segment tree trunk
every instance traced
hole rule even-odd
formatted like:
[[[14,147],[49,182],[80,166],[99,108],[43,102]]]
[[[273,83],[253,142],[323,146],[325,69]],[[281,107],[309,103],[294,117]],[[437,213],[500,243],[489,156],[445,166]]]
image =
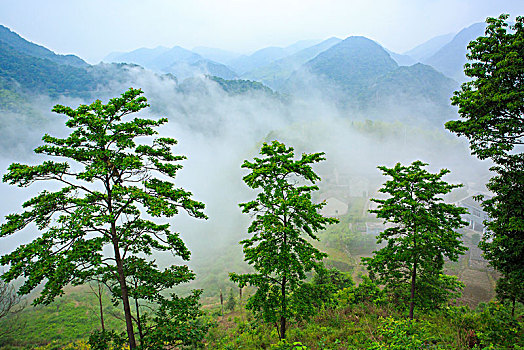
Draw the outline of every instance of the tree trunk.
[[[101,322],[102,332],[105,332],[105,327],[103,313],[102,294],[102,289],[99,281],[98,284],[98,289],[99,293],[98,296],[99,304],[100,318]]]
[[[284,340],[286,336],[286,316],[285,318],[286,312],[286,288],[287,277],[285,273],[284,274],[281,285],[282,303],[282,311],[280,323],[281,323],[281,330],[280,334],[281,340]],[[283,242],[283,247],[282,251],[286,253],[287,253],[287,234],[285,230],[285,229],[287,225],[287,218],[284,214],[283,223],[284,221],[284,225],[283,231],[284,229]]]
[[[134,334],[132,316],[129,301],[128,292],[123,269],[123,265],[118,245],[115,241],[113,241],[114,251],[117,268],[119,283],[120,283],[122,300],[123,304],[125,317],[127,334],[128,335],[129,345],[131,350],[136,349],[136,343]],[[114,231],[116,237],[116,229],[112,223],[112,231]]]
[[[137,346],[134,334],[133,324],[126,281],[123,266],[122,258],[120,254],[120,249],[118,244],[118,240],[115,221],[111,222],[110,232],[114,250],[114,255],[117,268],[118,278],[121,290],[121,294],[126,324],[126,329],[128,337],[130,350],[134,350]],[[105,185],[107,193],[108,214],[113,214],[112,203],[112,194],[110,182],[110,178],[106,177],[104,186]]]
[[[411,281],[411,291],[410,302],[409,319],[413,320],[414,316],[414,303],[415,293],[416,273],[417,265],[416,261],[415,261],[412,272]]]
[[[512,302],[512,311],[511,313],[513,319],[515,312],[516,297],[517,296],[513,295]]]
[[[281,325],[280,324],[281,329],[280,336],[281,340],[284,340],[286,337],[286,316],[285,318],[286,310],[286,292],[285,288],[286,282],[286,276],[284,276],[282,282],[281,290],[282,296],[282,312],[280,321]]]
[[[137,318],[137,326],[141,343],[142,343],[143,339],[143,332],[142,327],[139,310],[139,306],[138,299],[135,299],[136,312]]]

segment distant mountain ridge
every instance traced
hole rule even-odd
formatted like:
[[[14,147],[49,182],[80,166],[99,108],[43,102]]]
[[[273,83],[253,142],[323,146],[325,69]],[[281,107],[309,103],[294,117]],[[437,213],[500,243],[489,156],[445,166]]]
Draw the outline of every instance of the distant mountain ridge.
[[[417,106],[422,106],[418,112],[427,114],[429,118],[438,122],[449,117],[452,112],[449,101],[452,92],[459,86],[456,82],[430,66],[419,63],[409,66],[399,66],[391,56],[389,52],[377,43],[364,37],[354,36],[346,39],[317,55],[292,74],[284,86],[284,92],[292,94],[308,95],[308,90],[318,91],[325,96],[344,106],[351,106],[372,118],[379,117],[386,110],[398,110],[398,118],[409,118],[410,112]]]
[[[295,53],[278,60],[274,61],[267,65],[246,73],[241,76],[245,78],[259,81],[272,88],[279,89],[285,81],[285,80],[289,78],[293,72],[308,61],[316,57],[320,53],[341,42],[342,40],[338,38],[332,37],[310,47],[305,48]]]
[[[59,64],[50,59],[33,56],[17,50],[3,41],[0,41],[0,87],[14,91],[18,90],[29,91],[52,94],[62,94],[93,90],[95,89],[97,82],[86,69],[86,67],[79,67],[66,64]]]
[[[452,40],[455,34],[451,33],[441,35],[428,40],[423,43],[418,45],[410,50],[403,53],[405,55],[412,57],[415,61],[421,62],[425,60],[435,54],[441,48]]]
[[[33,43],[24,39],[7,27],[0,25],[0,41],[8,45],[15,50],[36,58],[47,59],[58,64],[63,64],[78,67],[86,67],[89,65],[80,58],[74,55],[59,55],[44,47]]]
[[[237,77],[237,73],[233,71],[223,64],[209,60],[196,53],[178,46],[167,48],[160,46],[154,49],[144,48],[140,48],[130,52],[124,53],[113,53],[105,57],[104,61],[117,63],[121,62],[137,64],[160,73],[171,73],[182,79],[197,74],[207,74],[221,77],[225,79],[233,79]]]
[[[373,40],[360,36],[351,36],[345,39],[332,38],[322,41],[305,40],[286,47],[270,47],[261,49],[248,56],[242,56],[223,50],[211,48],[194,48],[202,54],[177,46],[171,47],[142,48],[129,52],[109,54],[105,60],[139,65],[161,74],[170,73],[180,82],[185,79],[204,75],[223,79],[214,81],[223,89],[229,92],[242,93],[252,90],[265,90],[267,85],[278,92],[307,98],[317,92],[336,101],[337,105],[345,107],[351,106],[363,112],[380,114],[380,108],[396,105],[401,113],[410,113],[406,108],[414,101],[423,101],[430,117],[444,118],[450,110],[449,97],[458,86],[450,77],[461,81],[467,43],[483,33],[485,24],[479,23],[461,30],[448,43],[449,35],[433,38],[407,52],[419,58],[432,53],[423,64],[411,64],[416,60],[410,56],[389,51]],[[29,42],[7,28],[0,26],[0,89],[33,91],[41,93],[75,95],[93,92],[112,81],[129,77],[126,72],[138,71],[128,65],[105,65],[91,66],[76,56],[56,54],[46,48]],[[205,57],[215,56],[222,61],[230,60],[232,65],[255,68],[240,76],[228,66]],[[188,82],[187,86],[198,87],[197,83]]]
[[[458,81],[464,81],[465,77],[463,71],[463,65],[467,62],[466,55],[469,42],[483,35],[486,27],[486,23],[476,23],[463,29],[453,37],[453,39],[443,46],[431,56],[422,62],[432,66],[446,75]]]
[[[311,46],[318,44],[319,40],[302,40],[286,47],[268,47],[258,50],[250,55],[243,55],[232,61],[229,64],[235,71],[242,75],[272,63],[273,62],[296,53]]]

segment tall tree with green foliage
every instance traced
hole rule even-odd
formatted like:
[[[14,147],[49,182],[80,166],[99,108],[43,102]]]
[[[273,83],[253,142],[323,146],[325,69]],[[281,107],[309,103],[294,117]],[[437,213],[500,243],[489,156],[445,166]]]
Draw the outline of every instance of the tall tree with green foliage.
[[[176,187],[172,181],[181,165],[177,163],[186,157],[172,154],[171,148],[177,141],[167,137],[155,137],[150,145],[145,142],[157,133],[155,129],[168,121],[164,118],[156,120],[128,116],[149,106],[141,90],[131,89],[105,104],[98,100],[89,105],[81,105],[75,109],[60,105],[54,106],[53,111],[67,116],[66,126],[73,130],[65,139],[47,135],[43,136],[44,145],[35,149],[35,153],[45,155],[48,159],[39,165],[11,164],[2,181],[24,188],[35,183],[58,183],[57,190],[46,189],[23,204],[24,212],[7,216],[6,221],[1,227],[1,237],[9,236],[23,229],[41,231],[33,241],[0,258],[0,264],[9,266],[9,270],[1,276],[7,282],[22,276],[26,278],[18,293],[26,294],[44,283],[40,296],[34,300],[34,304],[48,304],[64,293],[63,289],[67,284],[80,285],[94,278],[117,282],[117,294],[123,305],[129,346],[134,350],[136,345],[130,296],[146,298],[146,292],[128,284],[133,277],[149,285],[155,285],[154,292],[191,280],[195,275],[185,266],[171,266],[162,271],[152,262],[146,263],[144,258],[152,255],[154,251],[170,251],[185,260],[189,259],[190,253],[178,233],[171,231],[170,225],[151,218],[171,217],[183,211],[196,218],[205,219],[203,203],[193,200],[190,192]],[[166,314],[171,299],[151,297],[150,301],[160,303],[160,310]],[[198,302],[193,295],[186,301]],[[174,300],[178,306],[184,303]]]
[[[469,52],[466,57],[471,61],[464,66],[464,72],[471,80],[462,84],[461,90],[455,92],[452,98],[452,104],[459,107],[458,111],[461,119],[447,122],[445,127],[460,136],[465,136],[469,139],[471,151],[481,159],[505,157],[518,145],[524,145],[524,17],[517,17],[514,25],[510,26],[506,21],[509,16],[505,14],[497,18],[488,18],[485,36],[477,38],[468,45]]]
[[[231,280],[238,283],[242,287],[249,285],[257,287],[255,294],[248,299],[247,307],[253,310],[265,321],[276,325],[281,339],[285,339],[287,322],[296,312],[292,299],[293,292],[299,289],[306,277],[306,273],[312,270],[320,270],[322,266],[322,259],[327,256],[312,245],[307,239],[318,240],[316,232],[337,221],[336,219],[323,217],[319,212],[325,203],[316,204],[312,202],[311,193],[319,188],[313,184],[320,180],[310,165],[324,160],[323,153],[303,154],[300,159],[295,160],[294,149],[274,140],[271,144],[263,143],[260,154],[264,157],[254,158],[254,162],[244,161],[242,167],[251,171],[242,179],[251,188],[260,191],[254,200],[240,204],[243,213],[255,215],[247,232],[253,236],[242,241],[245,259],[254,268],[255,272],[241,275],[234,273],[230,274]]]
[[[468,211],[464,208],[442,202],[442,196],[455,188],[463,186],[450,184],[441,179],[450,171],[444,168],[434,175],[423,168],[428,164],[416,160],[410,166],[404,166],[398,163],[392,168],[382,166],[378,167],[384,174],[393,177],[378,191],[389,195],[388,199],[371,199],[378,204],[377,210],[369,210],[392,225],[378,235],[377,243],[387,242],[386,246],[374,252],[373,257],[362,259],[372,277],[376,279],[388,289],[402,289],[409,285],[409,318],[413,319],[415,305],[421,303],[423,298],[433,298],[433,296],[420,294],[422,290],[429,291],[431,286],[446,286],[453,290],[456,284],[448,278],[441,276],[445,257],[454,262],[468,249],[463,246],[457,229],[468,224],[460,216]]]
[[[484,209],[491,218],[485,223],[488,229],[480,245],[491,265],[504,275],[497,289],[498,296],[515,301],[520,298],[517,292],[524,283],[524,154],[522,150],[524,143],[524,17],[517,17],[513,26],[506,23],[510,15],[504,14],[496,18],[488,18],[485,36],[479,37],[468,45],[469,52],[466,57],[473,62],[465,64],[465,74],[472,79],[463,84],[460,91],[456,91],[452,99],[452,104],[459,107],[460,120],[450,121],[445,126],[459,136],[466,136],[469,140],[472,153],[481,159],[492,159],[496,165],[491,168],[497,175],[492,178],[487,186],[495,195],[490,199],[483,202]]]

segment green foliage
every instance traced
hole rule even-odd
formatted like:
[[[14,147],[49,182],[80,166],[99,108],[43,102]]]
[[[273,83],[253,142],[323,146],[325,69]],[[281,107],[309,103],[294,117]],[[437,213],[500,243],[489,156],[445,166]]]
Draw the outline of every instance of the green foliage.
[[[303,154],[299,160],[294,160],[294,150],[277,141],[270,144],[264,143],[260,152],[263,158],[255,158],[253,162],[245,161],[242,166],[252,171],[242,179],[251,188],[260,190],[255,200],[240,204],[243,213],[253,213],[255,217],[248,230],[252,237],[242,241],[245,259],[257,272],[243,275],[231,273],[231,279],[242,287],[249,284],[257,287],[256,293],[249,298],[247,306],[268,323],[280,322],[280,337],[284,340],[287,319],[295,317],[298,311],[293,303],[292,294],[301,287],[306,277],[306,273],[312,270],[319,270],[322,265],[322,259],[327,256],[314,247],[306,238],[317,239],[316,232],[337,221],[333,218],[325,218],[319,212],[324,203],[314,204],[311,200],[311,192],[319,189],[314,185],[307,185],[307,182],[314,183],[321,179],[313,171],[310,165],[324,160],[323,153]],[[299,310],[304,311],[304,307],[300,306]]]
[[[165,118],[155,120],[136,117],[128,122],[124,118],[148,106],[141,90],[130,89],[120,97],[111,99],[107,105],[98,100],[90,105],[81,105],[76,109],[58,105],[52,110],[68,117],[65,125],[73,130],[65,139],[46,135],[42,138],[45,144],[34,151],[52,158],[68,159],[74,163],[47,160],[38,165],[11,164],[2,181],[24,188],[39,181],[55,181],[62,187],[55,191],[45,190],[23,204],[24,212],[20,214],[9,214],[1,228],[0,237],[12,235],[34,223],[42,235],[0,258],[0,263],[11,267],[1,276],[4,280],[11,281],[21,276],[26,276],[19,293],[27,294],[42,283],[44,288],[32,304],[49,304],[58,296],[63,295],[63,289],[67,284],[80,285],[96,278],[114,286],[111,290],[123,304],[130,347],[135,348],[134,335],[129,298],[142,299],[161,305],[160,309],[179,301],[162,297],[160,291],[190,280],[195,276],[186,266],[170,266],[160,272],[154,261],[145,261],[155,251],[170,251],[185,260],[189,259],[190,253],[178,233],[170,231],[170,224],[162,224],[143,218],[146,214],[151,217],[172,217],[182,210],[197,218],[206,218],[203,212],[204,204],[193,200],[190,192],[175,187],[172,180],[181,166],[177,162],[186,157],[171,154],[171,147],[177,143],[175,139],[163,137],[154,139],[151,146],[145,143],[137,144],[136,138],[157,135],[155,128],[167,122]],[[140,324],[140,317],[135,318]]]
[[[39,305],[35,307],[26,307],[14,316],[6,318],[0,322],[0,330],[14,329],[10,334],[0,337],[0,347],[17,346],[24,348],[35,348],[36,346],[54,342],[56,347],[60,348],[73,341],[83,339],[87,340],[89,334],[100,327],[97,301],[94,295],[88,292],[88,288],[83,286],[76,288],[48,305]],[[122,310],[107,302],[103,307],[106,330],[120,333],[124,326]]]
[[[278,97],[279,95],[272,90],[266,86],[259,82],[247,80],[227,80],[219,77],[213,76],[209,76],[209,80],[210,79],[215,82],[225,91],[230,94],[235,95],[242,94],[250,92],[261,92],[270,96]]]
[[[481,159],[491,158],[496,165],[490,169],[498,174],[492,178],[486,187],[496,195],[483,202],[483,208],[492,219],[485,223],[488,229],[479,246],[484,252],[484,256],[503,276],[503,281],[498,284],[497,292],[502,299],[522,299],[521,292],[524,281],[524,158],[520,146],[524,145],[524,17],[517,17],[513,26],[506,23],[510,15],[504,14],[496,18],[488,18],[485,36],[479,37],[468,45],[469,52],[467,57],[474,62],[465,65],[465,74],[472,79],[462,85],[461,91],[457,91],[452,99],[453,104],[459,106],[459,113],[462,120],[447,122],[446,127],[460,136],[465,135],[469,140],[472,153]]]
[[[458,345],[462,347],[485,349],[510,349],[508,348],[520,349],[524,349],[524,323],[522,319],[512,316],[510,308],[496,301],[492,301],[486,304],[480,304],[476,310],[471,311],[463,307],[449,307],[447,311],[449,314],[448,318],[452,321],[458,335]]]
[[[378,336],[381,340],[374,342],[372,346],[368,347],[369,350],[389,349],[393,350],[418,349],[425,349],[429,348],[434,349],[444,349],[438,346],[431,346],[433,338],[427,328],[431,326],[426,322],[407,320],[397,320],[390,317],[380,319],[381,323],[378,329]]]
[[[469,52],[466,57],[473,62],[465,64],[465,75],[473,79],[463,84],[460,91],[456,91],[452,99],[452,104],[458,106],[461,120],[447,122],[445,127],[460,136],[464,135],[469,139],[472,152],[481,159],[502,156],[509,153],[516,145],[524,144],[524,125],[523,121],[524,109],[524,82],[522,78],[524,74],[524,17],[517,17],[514,25],[510,26],[506,21],[509,16],[505,14],[497,18],[487,18],[486,36],[477,38],[468,45]],[[508,25],[511,30],[507,30]]]
[[[466,213],[466,209],[450,204],[443,203],[441,196],[462,185],[452,185],[440,179],[450,171],[443,169],[434,175],[422,168],[427,164],[415,160],[410,166],[402,166],[399,162],[392,168],[378,167],[393,179],[386,182],[379,192],[389,194],[389,199],[371,199],[378,204],[378,209],[369,211],[393,224],[378,235],[376,243],[387,242],[386,247],[374,252],[374,257],[362,259],[373,278],[385,285],[387,291],[396,293],[401,292],[409,285],[410,317],[412,319],[415,304],[420,305],[422,299],[431,300],[422,290],[429,290],[438,278],[443,268],[445,257],[454,262],[466,249],[460,241],[460,235],[455,230],[468,224],[462,220],[460,215]]]
[[[226,310],[233,311],[237,303],[234,296],[233,291],[233,290],[231,287],[225,306]]]
[[[524,152],[497,159],[497,165],[491,168],[496,171],[497,175],[491,178],[487,187],[496,195],[483,202],[483,208],[492,219],[485,223],[488,229],[479,245],[484,252],[485,257],[495,269],[502,273],[504,281],[498,284],[497,293],[507,299],[523,299],[522,293],[524,281]]]
[[[497,299],[503,302],[509,302],[511,305],[512,315],[516,314],[515,313],[515,308],[517,303],[524,304],[524,282],[518,278],[513,279],[507,276],[503,276],[497,280],[496,287]]]
[[[208,330],[211,325],[199,317],[203,315],[199,308],[199,300],[202,290],[194,290],[192,294],[186,297],[180,297],[173,293],[170,298],[162,298],[153,318],[152,326],[141,340],[141,347],[145,349],[158,350],[165,349],[166,345],[177,346],[189,346],[197,349]]]
[[[481,304],[481,311],[477,316],[479,320],[479,327],[477,334],[481,347],[507,348],[513,347],[516,348],[524,348],[524,323],[511,316],[510,310],[499,303],[494,302],[490,302],[482,308]]]
[[[281,340],[276,344],[272,344],[269,349],[278,350],[307,350],[308,348],[300,343],[301,342],[296,342],[290,343],[285,340]]]
[[[123,349],[126,342],[125,334],[119,334],[114,331],[94,331],[89,337],[88,343],[91,350],[102,350]]]
[[[88,69],[84,68],[58,64],[45,58],[39,58],[27,55],[18,51],[4,42],[0,40],[0,79],[3,79],[8,85],[9,90],[15,90],[16,86],[20,86],[23,90],[40,93],[44,92],[50,95],[61,94],[76,94],[94,91],[99,83]]]
[[[379,288],[377,284],[372,281],[367,275],[361,275],[362,281],[356,288],[347,287],[339,291],[336,296],[339,302],[342,306],[362,304],[377,304],[375,305],[383,304],[385,300],[384,292]]]

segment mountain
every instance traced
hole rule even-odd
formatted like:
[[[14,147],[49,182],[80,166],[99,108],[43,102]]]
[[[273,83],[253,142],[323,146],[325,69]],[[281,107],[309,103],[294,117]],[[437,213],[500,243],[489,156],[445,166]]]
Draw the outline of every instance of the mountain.
[[[203,59],[197,61],[192,63],[180,61],[174,63],[162,69],[162,73],[168,73],[172,74],[177,77],[178,80],[182,80],[197,75],[207,75],[220,77],[226,79],[233,79],[238,77],[238,75],[226,66],[222,64]]]
[[[192,64],[198,61],[203,59],[201,56],[189,50],[183,48],[179,46],[174,47],[161,53],[152,59],[148,65],[144,67],[159,71],[165,71],[167,67],[168,67],[176,63],[181,63]]]
[[[50,59],[33,56],[17,50],[3,41],[0,41],[0,86],[5,89],[15,91],[20,89],[27,92],[54,94],[75,94],[87,91],[91,91],[95,89],[98,83],[86,68],[57,63]]]
[[[214,76],[209,78],[220,86],[223,90],[232,95],[236,95],[246,93],[259,92],[263,93],[268,96],[275,97],[279,97],[279,95],[266,86],[258,82],[247,80],[243,80],[239,79],[235,80],[227,80]]]
[[[160,55],[170,50],[165,47],[159,46],[153,49],[145,48],[140,48],[130,52],[124,53],[112,53],[107,56],[103,59],[104,62],[127,63],[131,63],[139,65],[146,67],[146,66],[150,65],[151,61]]]
[[[267,65],[275,61],[296,53],[319,42],[316,40],[302,40],[286,47],[267,47],[259,50],[248,56],[243,55],[232,61],[229,64],[234,70],[242,75]]]
[[[405,54],[399,54],[386,49],[385,49],[394,61],[400,66],[409,66],[414,64],[418,62],[410,56]]]
[[[460,82],[465,80],[463,69],[464,64],[467,62],[466,56],[468,43],[484,34],[486,23],[475,23],[456,34],[451,41],[442,47],[434,54],[421,63],[429,64],[446,75]]]
[[[87,63],[78,57],[73,55],[58,55],[46,48],[28,41],[24,39],[14,32],[13,32],[7,27],[0,25],[0,41],[9,46],[16,51],[36,58],[47,59],[55,63],[77,67],[88,67]]]
[[[29,104],[33,99],[34,95],[48,95],[55,98],[60,95],[91,98],[96,94],[98,98],[100,93],[108,90],[109,82],[118,83],[128,78],[126,66],[121,64],[102,64],[91,66],[76,56],[68,55],[58,55],[46,48],[32,43],[22,38],[17,34],[4,27],[0,27],[0,90],[1,98],[0,109],[16,110],[15,104],[22,100]]]
[[[450,42],[453,38],[455,34],[453,33],[449,33],[447,34],[441,35],[433,38],[417,46],[410,50],[403,53],[403,54],[412,57],[415,61],[421,62],[425,60],[433,55],[445,45]]]
[[[286,49],[279,47],[268,47],[257,51],[251,55],[247,56],[243,55],[236,59],[230,62],[232,69],[241,74],[241,75],[245,73],[266,65],[287,55]]]
[[[153,49],[142,48],[126,53],[112,53],[103,60],[111,62],[121,62],[137,64],[157,72],[174,74],[179,79],[183,79],[195,75],[202,74],[215,75],[227,79],[232,79],[238,76],[236,73],[224,65],[207,59],[196,53],[178,46],[169,49],[161,46]]]
[[[457,82],[447,77],[430,66],[419,63],[411,66],[401,66],[377,78],[376,80],[361,97],[361,102],[367,109],[371,108],[377,110],[405,110],[404,115],[416,114],[429,116],[431,119],[444,120],[452,113],[449,100],[453,92],[460,86]]]
[[[224,50],[215,48],[205,47],[200,46],[192,49],[192,51],[209,60],[226,65],[227,65],[233,60],[237,58],[242,55],[237,53]]]
[[[290,55],[291,55],[308,48],[316,45],[322,42],[322,40],[301,40],[284,48],[289,56]]]
[[[325,83],[339,87],[346,93],[357,94],[366,89],[367,86],[374,82],[376,78],[397,68],[397,64],[383,48],[375,42],[362,36],[352,36],[331,47],[303,65],[300,72],[296,72],[290,77],[291,83],[298,76],[304,73],[313,75],[318,77]]]
[[[320,53],[292,74],[284,86],[284,91],[291,94],[298,94],[307,97],[318,92],[338,105],[348,107],[361,112],[368,118],[379,119],[387,116],[402,120],[410,120],[411,116],[422,115],[431,123],[440,123],[450,117],[453,112],[450,106],[449,99],[453,91],[459,86],[456,82],[430,66],[418,63],[410,66],[399,66],[387,51],[377,43],[364,37],[348,37],[348,38]]]
[[[334,37],[323,41],[318,44],[301,50],[293,54],[247,73],[242,76],[244,78],[259,81],[268,86],[275,89],[279,89],[285,80],[289,78],[293,72],[306,62],[314,58],[320,53],[341,42],[342,40]]]

